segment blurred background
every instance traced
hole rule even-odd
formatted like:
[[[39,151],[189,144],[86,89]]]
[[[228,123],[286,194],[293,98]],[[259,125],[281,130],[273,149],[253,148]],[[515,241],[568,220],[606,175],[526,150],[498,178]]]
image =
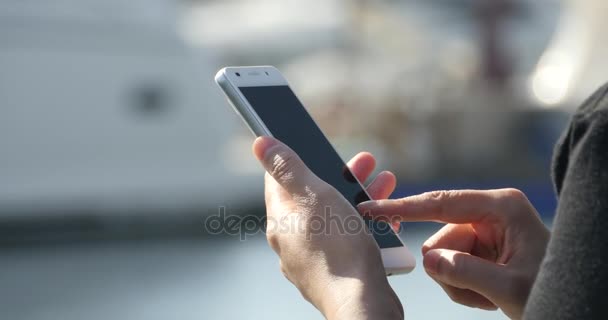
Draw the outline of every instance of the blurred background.
[[[608,3],[601,0],[85,0],[0,0],[0,319],[192,319],[225,318],[308,319],[321,317],[280,274],[277,261],[261,233],[242,242],[237,236],[207,234],[203,221],[224,207],[227,214],[263,216],[262,171],[250,154],[251,135],[212,81],[216,71],[226,65],[275,65],[281,70],[345,160],[365,149],[377,155],[380,169],[394,170],[400,181],[395,197],[437,189],[518,187],[526,192],[549,225],[556,205],[549,174],[552,148],[575,108],[606,79],[608,47],[601,34],[608,26]],[[454,304],[419,268],[410,275],[390,278],[411,319],[504,319],[500,313],[474,310]],[[433,224],[407,224],[401,237],[418,257],[422,242],[441,226]]]

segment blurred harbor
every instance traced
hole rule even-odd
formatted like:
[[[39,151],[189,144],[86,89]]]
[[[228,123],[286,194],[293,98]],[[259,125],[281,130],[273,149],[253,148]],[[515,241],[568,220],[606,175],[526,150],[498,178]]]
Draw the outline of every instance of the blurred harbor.
[[[295,287],[285,279],[279,270],[276,254],[270,249],[263,236],[258,236],[241,243],[238,238],[168,239],[149,240],[144,242],[76,244],[58,247],[4,250],[0,258],[2,269],[0,276],[2,304],[1,314],[3,319],[60,319],[65,320],[88,319],[146,319],[150,320],[174,318],[185,319],[241,319],[245,318],[284,319],[321,319],[321,314],[303,299]],[[419,268],[409,275],[390,278],[390,282],[402,301],[409,319],[507,319],[501,313],[470,309],[456,304]],[[419,229],[405,237],[407,245],[413,248],[420,248],[424,239],[431,235],[431,229]],[[417,261],[421,259],[420,252],[416,250]]]
[[[396,197],[437,189],[520,187],[550,224],[556,205],[549,174],[552,148],[575,108],[606,80],[608,45],[601,36],[608,25],[608,3],[603,0],[305,0],[43,0],[0,1],[0,275],[0,319],[93,319],[230,318],[307,319],[321,317],[279,273],[276,258],[260,236],[245,242],[222,236],[213,237],[202,232],[202,219],[223,207],[232,215],[263,215],[262,171],[249,152],[252,136],[213,83],[214,72],[226,65],[275,65],[284,72],[296,92],[345,160],[363,150],[376,154],[380,170],[392,170],[400,179]],[[502,315],[457,306],[419,269],[410,275],[390,279],[406,307],[408,319],[501,319]],[[415,253],[437,225],[415,224],[406,226],[404,240]]]

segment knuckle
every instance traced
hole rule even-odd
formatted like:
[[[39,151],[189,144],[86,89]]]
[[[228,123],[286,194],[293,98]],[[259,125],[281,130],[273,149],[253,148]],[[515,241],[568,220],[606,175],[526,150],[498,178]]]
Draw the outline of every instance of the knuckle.
[[[526,196],[521,190],[513,188],[502,189],[501,191],[503,198],[511,201],[515,200],[516,201],[527,201],[527,197]]]
[[[319,181],[319,183],[315,183],[306,187],[303,192],[303,196],[296,198],[298,202],[308,208],[315,208],[320,209],[322,205],[324,205],[329,208],[334,204],[336,199],[340,194],[331,186],[323,181]]]
[[[270,174],[277,180],[289,180],[293,178],[293,170],[297,163],[297,159],[295,155],[291,152],[286,151],[282,151],[272,156],[271,163],[271,170]]]
[[[280,250],[280,242],[278,234],[273,232],[269,232],[268,234],[267,232],[267,240],[270,246],[275,252],[279,252]]]
[[[286,279],[290,282],[295,285],[298,284],[294,281],[295,279],[290,275],[290,271],[288,266],[286,266],[286,263],[281,259],[279,259],[279,267],[280,271],[283,275],[285,279]]]
[[[283,274],[285,278],[289,279],[287,269],[286,269],[284,264],[282,260],[279,260],[279,267],[282,274]]]
[[[429,201],[431,208],[437,216],[441,217],[445,215],[447,211],[447,204],[451,202],[451,200],[456,199],[461,195],[462,191],[456,190],[439,190],[425,193],[421,196],[424,200]]]
[[[450,196],[451,191],[443,190],[436,190],[438,191],[433,191],[422,194],[428,199],[436,201],[441,202],[449,198]]]
[[[518,189],[509,188],[500,190],[499,198],[498,200],[505,213],[511,216],[516,215],[523,212],[528,212],[531,205],[525,193]]]
[[[442,277],[449,279],[453,278],[454,272],[453,268],[451,264],[448,260],[443,257],[441,257],[437,262],[437,267],[438,273],[442,275]]]
[[[447,279],[449,279],[453,282],[457,282],[462,276],[470,271],[468,265],[468,255],[464,253],[455,253],[451,259],[443,259],[439,260],[439,268],[442,268],[443,273]]]
[[[453,255],[451,262],[445,259],[440,260],[445,264],[445,273],[448,278],[454,279],[467,272],[467,259],[466,254],[461,253],[457,253]]]

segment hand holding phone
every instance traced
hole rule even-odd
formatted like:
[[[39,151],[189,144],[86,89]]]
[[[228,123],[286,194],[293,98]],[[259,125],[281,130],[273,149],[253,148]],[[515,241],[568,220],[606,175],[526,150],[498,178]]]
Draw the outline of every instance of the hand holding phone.
[[[275,67],[229,67],[219,71],[216,77],[216,81],[222,89],[235,109],[256,136],[268,136],[276,138],[284,143],[299,156],[305,166],[318,178],[335,188],[350,205],[352,210],[360,203],[370,200],[371,198],[359,181],[348,168],[290,88],[286,80]],[[379,248],[386,275],[410,272],[415,266],[415,259],[389,225],[383,222],[378,222],[367,219],[367,224]]]
[[[279,254],[281,271],[301,292],[303,296],[320,310],[327,319],[354,319],[358,315],[368,313],[376,318],[389,319],[403,319],[403,312],[400,302],[388,283],[383,269],[379,250],[372,237],[367,232],[365,223],[359,214],[339,192],[311,172],[294,151],[273,138],[263,137],[256,140],[253,147],[254,153],[267,171],[265,194],[268,220],[267,237],[270,245]],[[373,158],[368,154],[357,157],[349,163],[353,171],[360,173],[359,178],[367,178],[366,166],[373,168]],[[384,198],[394,185],[389,179],[385,189],[375,187],[379,192],[378,196]],[[383,183],[381,178],[375,185]]]

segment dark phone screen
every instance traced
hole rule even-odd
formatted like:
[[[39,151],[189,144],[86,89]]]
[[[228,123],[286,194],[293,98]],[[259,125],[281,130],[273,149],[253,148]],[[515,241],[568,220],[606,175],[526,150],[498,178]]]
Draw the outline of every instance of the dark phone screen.
[[[316,124],[299,100],[288,86],[264,86],[262,87],[243,87],[239,88],[274,137],[285,143],[296,152],[307,166],[320,178],[334,187],[354,206],[362,202],[370,200],[362,188],[333,147]],[[380,248],[389,248],[402,246],[401,242],[387,223],[374,221],[366,219],[367,224]]]

